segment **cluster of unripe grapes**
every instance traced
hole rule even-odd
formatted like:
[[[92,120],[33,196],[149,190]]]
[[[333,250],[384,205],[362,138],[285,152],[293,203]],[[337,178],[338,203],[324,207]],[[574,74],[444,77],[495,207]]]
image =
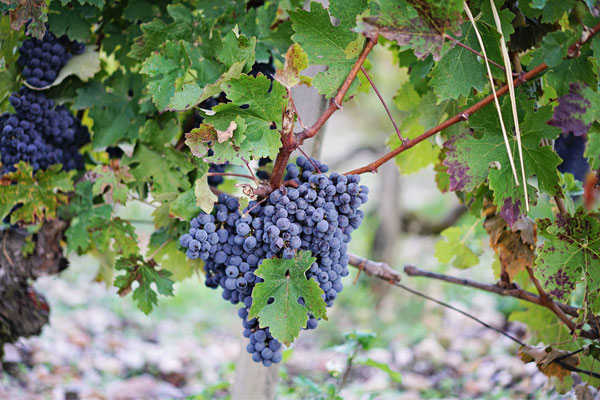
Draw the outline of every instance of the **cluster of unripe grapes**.
[[[368,187],[359,185],[360,177],[356,175],[325,174],[330,169],[316,160],[299,157],[295,164],[288,164],[285,179],[294,184],[276,189],[265,199],[250,202],[244,210],[240,212],[238,199],[226,194],[219,195],[217,203],[210,214],[202,212],[191,220],[189,232],[180,237],[180,242],[190,259],[203,259],[206,276],[206,285],[212,288],[221,288],[223,298],[234,304],[244,304],[237,314],[243,319],[244,336],[250,339],[247,349],[253,360],[267,366],[281,361],[281,344],[270,335],[269,328],[260,328],[256,319],[248,319],[248,313],[252,303],[252,289],[263,280],[254,274],[264,259],[277,258],[293,258],[300,250],[309,250],[316,259],[306,274],[307,279],[314,279],[323,291],[322,297],[328,307],[332,306],[337,295],[344,289],[340,279],[348,274],[348,243],[351,239],[351,232],[361,224],[364,215],[358,208],[368,200]],[[305,329],[314,329],[317,325],[317,319],[310,314]],[[303,305],[304,299],[298,298],[299,303]]]

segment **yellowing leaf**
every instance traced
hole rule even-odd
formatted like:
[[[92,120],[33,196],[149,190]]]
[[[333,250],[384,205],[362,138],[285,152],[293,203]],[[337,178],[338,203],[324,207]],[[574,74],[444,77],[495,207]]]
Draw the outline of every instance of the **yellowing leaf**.
[[[212,211],[214,204],[217,200],[217,196],[212,192],[208,183],[207,179],[204,177],[196,180],[194,193],[196,198],[196,205],[200,207],[204,212],[209,213]]]
[[[522,360],[526,363],[535,362],[541,372],[550,377],[554,376],[558,377],[561,381],[566,377],[571,375],[571,371],[565,368],[558,363],[553,361],[558,358],[570,353],[568,351],[560,350],[551,347],[524,345],[519,351]],[[579,363],[579,357],[576,354],[561,361],[575,368]]]
[[[301,81],[299,77],[300,72],[308,67],[308,56],[299,44],[295,43],[287,50],[285,57],[285,61],[283,69],[276,71],[275,78],[283,85],[288,88],[298,85]]]
[[[61,170],[61,165],[57,164],[50,167],[46,170],[39,170],[33,175],[33,167],[21,161],[16,166],[17,170],[6,174],[0,177],[0,220],[10,213],[10,220],[11,224],[21,221],[28,223],[35,223],[47,219],[55,218],[57,209],[60,204],[69,201],[66,193],[74,190],[70,174]],[[16,208],[17,204],[22,206]]]

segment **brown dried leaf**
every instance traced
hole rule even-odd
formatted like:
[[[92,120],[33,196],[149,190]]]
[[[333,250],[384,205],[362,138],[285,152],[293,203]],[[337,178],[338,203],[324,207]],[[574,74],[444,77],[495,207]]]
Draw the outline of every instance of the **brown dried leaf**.
[[[222,143],[229,139],[233,137],[233,132],[237,129],[237,125],[235,121],[231,121],[228,127],[225,131],[216,130],[218,143]]]
[[[496,207],[489,202],[484,209],[483,214],[486,218],[484,222],[484,227],[490,237],[490,246],[496,253],[499,257],[502,268],[502,272],[501,276],[506,276],[510,282],[519,272],[533,265],[535,257],[535,249],[537,238],[537,227],[534,221],[528,218],[521,217],[514,225],[511,230],[502,216],[496,213]]]
[[[45,0],[2,0],[2,2],[11,6],[16,6],[16,8],[10,11],[11,28],[18,31],[26,23],[30,20],[26,33],[41,40],[44,37],[46,29],[44,24],[47,20],[47,16],[45,10],[47,7]]]
[[[416,57],[424,60],[430,53],[437,62],[441,56],[445,33],[450,32],[460,35],[461,16],[463,11],[462,6],[462,1],[456,0],[449,0],[441,2],[428,2],[417,0],[400,1],[396,0],[379,1],[380,11],[378,16],[370,16],[363,18],[356,29],[370,37],[379,34],[401,46],[407,45],[413,50]]]
[[[519,351],[519,355],[524,363],[535,362],[539,370],[547,376],[549,377],[556,376],[562,382],[565,377],[570,376],[571,372],[562,366],[557,362],[552,362],[558,358],[566,355],[570,353],[563,350],[559,350],[551,347],[524,345]],[[579,364],[579,358],[576,354],[572,356],[564,359],[563,358],[562,363],[575,367]]]
[[[576,399],[579,400],[592,400],[595,398],[594,397],[591,390],[589,385],[587,384],[580,384],[576,386],[575,386],[574,390]]]

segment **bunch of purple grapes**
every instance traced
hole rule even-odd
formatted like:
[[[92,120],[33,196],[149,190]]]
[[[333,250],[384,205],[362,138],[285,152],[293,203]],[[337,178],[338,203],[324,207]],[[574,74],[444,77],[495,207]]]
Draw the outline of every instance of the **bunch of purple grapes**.
[[[346,176],[334,173],[327,176],[328,166],[299,156],[296,165],[289,163],[285,180],[294,181],[299,187],[282,187],[272,192],[266,200],[252,202],[240,213],[238,200],[226,194],[220,195],[212,213],[208,214],[202,212],[191,221],[189,232],[180,238],[180,243],[187,251],[187,256],[192,259],[200,258],[205,261],[206,285],[212,288],[221,288],[223,298],[234,304],[244,304],[237,314],[243,319],[244,336],[250,339],[247,350],[255,361],[267,366],[281,361],[281,345],[270,333],[268,328],[260,328],[256,319],[248,320],[248,313],[252,303],[252,289],[263,280],[254,273],[265,258],[293,258],[300,250],[309,250],[316,259],[306,274],[307,279],[314,279],[323,291],[322,297],[328,307],[332,306],[336,297],[344,289],[340,279],[348,274],[347,244],[351,238],[351,232],[359,226],[364,215],[358,208],[368,200],[368,187],[358,185],[360,176]],[[316,329],[318,320],[310,314],[305,329]],[[299,303],[303,305],[304,299],[298,298]]]
[[[15,170],[14,164],[24,161],[32,165],[34,170],[45,169],[51,165],[61,163],[65,170],[80,169],[84,168],[84,161],[82,156],[79,152],[79,148],[90,140],[88,129],[63,106],[56,106],[52,99],[48,99],[41,93],[22,87],[18,92],[10,94],[9,101],[15,110],[15,114],[5,113],[0,116],[0,156],[3,166],[2,174]]]
[[[71,41],[64,35],[58,38],[51,31],[47,31],[42,40],[36,38],[32,38],[25,40],[19,50],[20,54],[18,62],[23,68],[22,74],[28,84],[34,87],[44,87],[50,85],[56,78],[59,72],[66,63],[71,59],[72,55],[82,54],[85,49],[84,44],[76,41]]]

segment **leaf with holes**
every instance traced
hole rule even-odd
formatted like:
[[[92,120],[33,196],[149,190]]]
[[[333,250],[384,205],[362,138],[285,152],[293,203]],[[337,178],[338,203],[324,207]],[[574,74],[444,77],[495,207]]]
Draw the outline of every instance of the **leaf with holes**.
[[[215,114],[205,116],[205,123],[213,125],[212,129],[207,127],[201,128],[202,132],[194,131],[204,136],[200,141],[205,142],[211,141],[214,155],[207,159],[214,163],[220,163],[226,161],[231,161],[232,153],[248,159],[256,159],[269,156],[274,159],[281,145],[280,134],[276,128],[281,128],[281,117],[288,100],[286,89],[277,81],[271,82],[264,74],[256,77],[242,75],[237,79],[233,79],[223,84],[222,88],[231,102],[214,107]],[[221,143],[214,143],[218,136],[216,130],[226,131],[233,120],[238,125],[231,139]],[[201,147],[196,147],[195,156],[203,153]]]
[[[327,319],[325,303],[321,297],[324,293],[315,280],[307,280],[305,273],[316,260],[309,251],[301,251],[292,259],[265,259],[254,273],[265,281],[255,285],[252,293],[253,301],[249,314],[249,318],[258,318],[260,327],[268,327],[273,337],[287,345],[291,344],[298,335],[301,329],[305,327],[308,320],[307,314],[311,313],[317,318]],[[301,297],[304,301],[304,306],[298,302]]]

